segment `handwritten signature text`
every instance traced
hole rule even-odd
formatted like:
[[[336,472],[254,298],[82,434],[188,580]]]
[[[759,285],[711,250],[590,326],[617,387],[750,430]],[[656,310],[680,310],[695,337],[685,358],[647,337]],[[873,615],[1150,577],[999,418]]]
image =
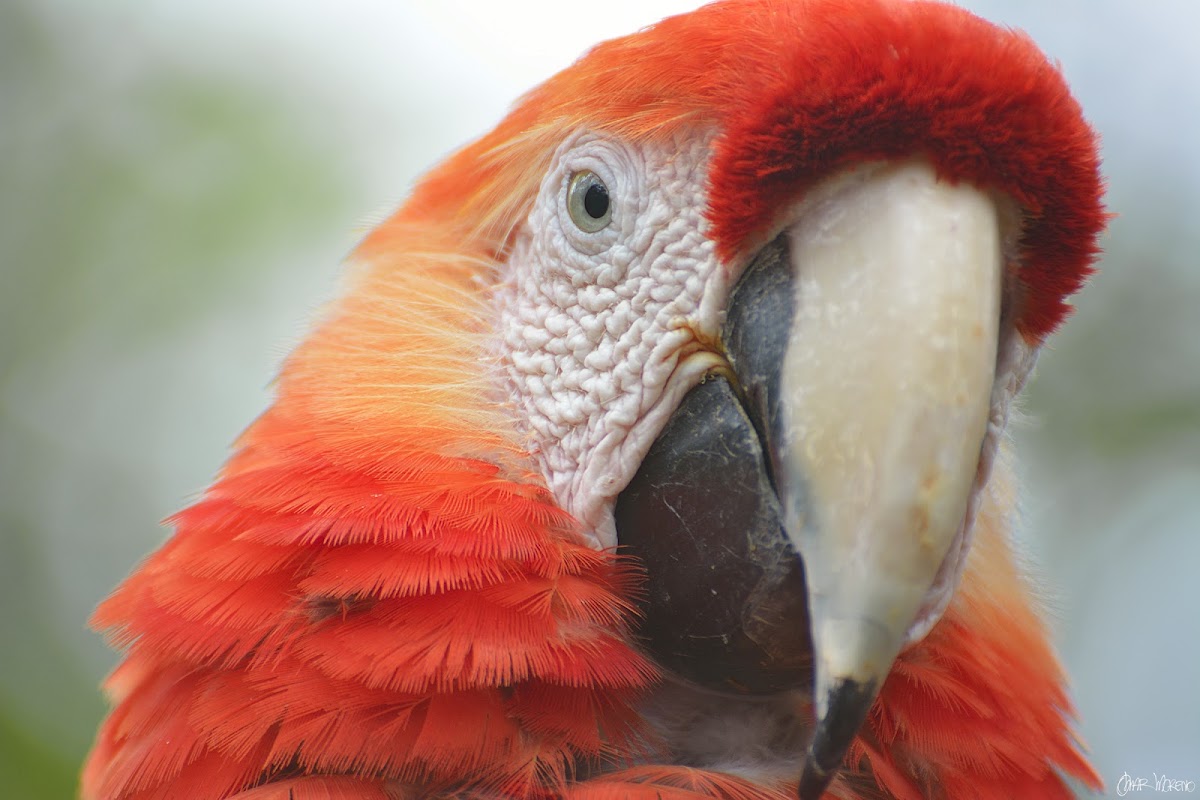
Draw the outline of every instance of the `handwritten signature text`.
[[[1170,792],[1191,793],[1197,790],[1197,781],[1173,778],[1165,774],[1151,773],[1152,778],[1140,777],[1135,777],[1126,772],[1118,779],[1115,789],[1117,795],[1122,797],[1133,792]]]

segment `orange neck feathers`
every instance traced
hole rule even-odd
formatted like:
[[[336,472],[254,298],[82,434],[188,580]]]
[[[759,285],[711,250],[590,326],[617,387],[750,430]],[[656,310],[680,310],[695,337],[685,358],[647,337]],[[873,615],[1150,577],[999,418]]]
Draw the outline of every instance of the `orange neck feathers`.
[[[83,777],[85,798],[218,798],[294,776],[353,774],[372,787],[457,786],[465,777],[521,796],[562,783],[574,764],[621,749],[634,731],[630,702],[656,671],[629,646],[631,579],[609,555],[586,548],[536,476],[496,404],[468,375],[480,373],[477,308],[463,307],[465,269],[433,242],[414,237],[394,252],[397,261],[368,264],[355,289],[287,363],[276,403],[241,438],[238,451],[203,499],[173,519],[177,533],[99,608],[93,621],[129,652],[106,686],[117,707],[102,728]]]

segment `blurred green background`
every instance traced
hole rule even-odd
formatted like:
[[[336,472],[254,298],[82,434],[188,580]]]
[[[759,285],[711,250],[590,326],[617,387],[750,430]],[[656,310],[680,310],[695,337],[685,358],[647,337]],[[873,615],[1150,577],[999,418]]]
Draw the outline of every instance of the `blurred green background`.
[[[420,171],[495,122],[515,96],[601,38],[626,32],[693,3],[611,0],[602,7],[531,1],[493,7],[462,0],[421,5],[372,0],[325,4],[85,0],[3,0],[0,11],[0,618],[0,800],[67,798],[103,705],[96,686],[115,658],[84,624],[94,604],[167,534],[156,522],[198,495],[220,465],[234,436],[266,405],[271,375],[315,308],[335,291],[338,261],[370,224],[396,205]],[[990,18],[1028,31],[1062,66],[1103,138],[1113,220],[1102,271],[1078,298],[1079,312],[1044,355],[1017,432],[1024,453],[1026,534],[1096,762],[1111,789],[1123,774],[1200,780],[1200,273],[1200,47],[1200,4],[1187,2],[976,0],[963,4]]]

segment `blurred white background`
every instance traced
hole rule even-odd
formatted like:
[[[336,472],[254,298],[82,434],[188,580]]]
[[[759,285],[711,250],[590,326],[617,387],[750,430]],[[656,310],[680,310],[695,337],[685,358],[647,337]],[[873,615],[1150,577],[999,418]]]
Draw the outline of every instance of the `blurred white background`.
[[[167,534],[156,522],[197,496],[220,466],[234,437],[269,401],[269,380],[313,312],[335,290],[339,258],[404,196],[419,173],[499,120],[512,100],[595,43],[698,4],[652,0],[591,3],[349,0],[339,3],[136,0],[5,0],[0,9],[0,595],[0,797],[16,799],[70,797],[76,768],[103,708],[95,687],[115,658],[84,624],[94,604]],[[1043,357],[1018,435],[1025,458],[1026,533],[1095,761],[1112,791],[1122,774],[1200,779],[1200,268],[1200,46],[1200,5],[1184,0],[974,0],[962,4],[994,21],[1027,30],[1062,67],[1103,140],[1113,220],[1102,271],[1078,298],[1078,313]]]

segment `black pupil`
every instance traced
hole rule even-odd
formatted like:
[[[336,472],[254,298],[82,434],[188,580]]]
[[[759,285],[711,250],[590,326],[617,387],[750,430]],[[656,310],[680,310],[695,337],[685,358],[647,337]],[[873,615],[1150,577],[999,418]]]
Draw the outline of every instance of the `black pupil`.
[[[590,185],[585,193],[583,204],[586,212],[592,219],[602,219],[609,210],[609,197],[607,188],[601,183],[595,182]]]

